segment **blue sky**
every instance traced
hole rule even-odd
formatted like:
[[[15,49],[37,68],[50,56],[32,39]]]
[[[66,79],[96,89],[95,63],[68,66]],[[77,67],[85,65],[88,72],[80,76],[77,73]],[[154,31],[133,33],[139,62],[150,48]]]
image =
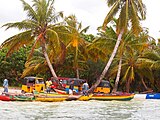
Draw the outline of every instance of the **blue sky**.
[[[67,16],[73,14],[75,14],[79,22],[82,22],[82,25],[85,27],[89,25],[90,25],[90,29],[89,29],[88,33],[96,34],[97,32],[96,30],[98,26],[101,26],[105,17],[109,10],[109,9],[106,4],[106,1],[104,0],[55,0],[55,5],[56,11],[64,11],[64,15]],[[0,6],[0,26],[1,26],[6,23],[20,21],[24,19],[25,19],[25,14],[23,11],[22,5],[20,1],[21,0],[2,0]],[[160,0],[154,0],[154,2],[150,0],[144,0],[142,1],[146,4],[147,10],[147,18],[142,24],[143,27],[148,27],[149,29],[149,34],[155,38],[160,38],[160,28],[159,24],[160,20],[160,16],[157,14],[160,10]],[[0,44],[6,39],[19,32],[18,30],[14,29],[10,29],[6,31],[5,32],[4,28],[0,28]],[[33,0],[26,0],[26,2],[30,2]]]

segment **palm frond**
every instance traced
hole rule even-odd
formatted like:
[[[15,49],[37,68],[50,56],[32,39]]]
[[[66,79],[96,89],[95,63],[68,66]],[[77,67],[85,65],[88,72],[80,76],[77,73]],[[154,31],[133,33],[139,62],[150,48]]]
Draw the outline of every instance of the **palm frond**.
[[[118,1],[116,0],[106,0],[109,7],[116,3]]]
[[[127,29],[128,25],[127,27],[128,23],[128,19],[129,21],[128,16],[128,11],[129,13],[128,8],[129,7],[128,3],[129,5],[128,0],[126,0],[126,1],[123,7],[122,8],[122,9],[119,16],[117,30],[117,34],[119,34],[121,30],[124,30],[124,32],[127,32]]]
[[[37,25],[34,21],[29,20],[25,20],[21,22],[9,23],[5,24],[1,27],[6,27],[6,30],[10,28],[18,28],[20,30],[29,30],[33,28],[34,26],[36,29]]]
[[[20,1],[23,3],[24,11],[28,12],[27,13],[27,16],[33,20],[36,21],[38,20],[38,17],[36,13],[30,5],[23,0]]]
[[[120,0],[117,0],[114,4],[113,6],[105,18],[102,26],[103,26],[102,29],[105,30],[107,25],[113,18],[118,11],[119,9]]]
[[[134,34],[137,35],[142,31],[142,28],[140,26],[139,20],[137,12],[136,6],[132,0],[131,3],[131,7],[132,7],[131,11],[132,15],[131,13],[130,17],[132,25],[132,28],[131,28]]]
[[[28,45],[32,43],[34,39],[34,37],[32,35],[31,31],[27,31],[20,33],[9,38],[3,42],[1,46],[3,47],[1,48],[5,47],[9,49],[8,53],[6,54],[9,55],[20,48],[21,47],[25,45]]]
[[[138,10],[141,15],[142,16],[140,16],[142,20],[146,19],[146,8],[145,4],[142,3],[142,0],[137,0],[138,4],[137,3]]]

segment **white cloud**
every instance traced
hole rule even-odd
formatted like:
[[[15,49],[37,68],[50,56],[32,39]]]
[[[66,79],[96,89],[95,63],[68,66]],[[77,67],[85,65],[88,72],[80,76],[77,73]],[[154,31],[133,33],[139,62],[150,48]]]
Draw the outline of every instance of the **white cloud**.
[[[55,0],[55,5],[56,11],[64,11],[64,15],[67,16],[73,14],[75,14],[79,22],[82,22],[83,27],[85,27],[89,25],[90,27],[89,33],[95,34],[97,31],[96,32],[97,27],[102,25],[103,21],[109,10],[109,8],[108,8],[105,0]],[[21,4],[20,0],[2,0],[0,6],[0,26],[1,26],[6,23],[18,21],[25,19],[25,13],[23,12],[22,3]],[[160,0],[154,0],[154,2],[152,2],[152,5],[150,0],[146,0],[142,1],[146,4],[147,10],[147,18],[143,23],[142,21],[142,26],[150,28],[149,29],[149,31],[150,35],[156,38],[160,37],[159,32],[160,29],[159,24],[160,18],[158,14],[157,14],[160,10],[159,4],[160,6]],[[1,43],[6,39],[19,32],[18,30],[12,29],[5,31],[4,32],[4,28],[0,28],[0,43]],[[25,1],[30,3],[33,0],[27,0]]]

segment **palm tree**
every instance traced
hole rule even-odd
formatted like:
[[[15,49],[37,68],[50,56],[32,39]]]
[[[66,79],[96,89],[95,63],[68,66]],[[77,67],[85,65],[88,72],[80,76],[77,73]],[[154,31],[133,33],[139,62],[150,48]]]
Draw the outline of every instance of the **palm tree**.
[[[146,85],[144,79],[148,79],[151,81],[153,81],[153,77],[152,73],[150,69],[149,63],[147,63],[147,59],[146,58],[145,59],[143,54],[148,50],[149,50],[150,44],[151,43],[147,43],[150,41],[150,36],[144,32],[140,33],[138,37],[136,37],[131,33],[126,34],[124,38],[123,36],[123,40],[121,43],[119,51],[120,55],[120,61],[122,57],[122,64],[120,65],[119,63],[119,68],[121,65],[122,72],[121,76],[121,80],[123,77],[123,82],[124,80],[126,82],[126,86],[127,90],[125,91],[129,92],[130,84],[131,82],[136,80],[136,81],[140,79],[142,84],[143,84],[146,90],[150,90],[149,89]],[[113,74],[116,74],[117,70],[117,65],[115,65],[110,72],[110,76],[113,76]],[[117,83],[117,79],[116,78],[115,87],[113,90],[113,92],[116,92],[117,88],[116,88],[118,81]],[[118,55],[117,56],[118,58]],[[119,69],[118,70],[119,72]]]
[[[99,78],[98,78],[96,82],[91,88],[89,91],[89,92],[96,88],[100,82],[104,77],[108,70],[112,62],[114,57],[115,57],[117,51],[123,35],[123,33],[127,32],[128,26],[129,25],[131,25],[131,29],[135,35],[139,35],[137,34],[142,30],[140,26],[139,20],[144,19],[145,19],[145,13],[146,15],[145,8],[145,7],[141,0],[110,0],[106,0],[108,4],[109,8],[110,7],[112,6],[111,10],[110,10],[105,19],[103,25],[102,29],[105,30],[108,23],[113,20],[113,18],[118,12],[119,14],[118,21],[118,25],[116,27],[117,34],[118,36],[117,41],[115,45],[114,49],[108,62]]]
[[[2,43],[2,47],[6,47],[9,49],[8,54],[8,55],[12,53],[13,51],[17,50],[21,47],[25,45],[33,45],[31,51],[31,53],[28,59],[30,59],[31,56],[35,48],[41,47],[42,52],[45,58],[48,65],[53,76],[53,77],[57,78],[57,76],[54,70],[47,53],[47,47],[55,48],[55,45],[57,49],[61,48],[58,46],[60,46],[58,33],[56,31],[61,25],[57,23],[58,19],[63,16],[62,12],[60,12],[56,13],[54,7],[53,8],[54,0],[33,0],[33,5],[31,6],[23,0],[21,0],[22,4],[23,2],[24,12],[25,10],[28,18],[20,22],[10,23],[3,25],[3,27],[8,27],[5,29],[14,28],[19,28],[17,29],[24,31],[11,37],[6,40]]]
[[[28,75],[31,75],[39,73],[45,73],[48,69],[48,65],[46,64],[44,56],[40,49],[35,49],[33,55],[33,57],[26,62],[25,65],[25,70],[24,68],[23,73],[21,77],[22,78]]]
[[[77,20],[75,15],[71,15],[65,18],[66,26],[68,27],[68,31],[70,35],[69,41],[68,39],[66,42],[66,48],[69,49],[70,47],[70,51],[73,51],[74,53],[74,60],[73,65],[76,72],[76,77],[78,78],[80,77],[79,72],[79,63],[78,65],[79,61],[78,58],[81,54],[81,57],[82,55],[81,60],[83,57],[82,53],[80,53],[82,49],[86,48],[84,47],[88,42],[83,39],[82,34],[86,33],[89,27],[89,26],[86,27],[82,29],[82,23],[79,23]]]

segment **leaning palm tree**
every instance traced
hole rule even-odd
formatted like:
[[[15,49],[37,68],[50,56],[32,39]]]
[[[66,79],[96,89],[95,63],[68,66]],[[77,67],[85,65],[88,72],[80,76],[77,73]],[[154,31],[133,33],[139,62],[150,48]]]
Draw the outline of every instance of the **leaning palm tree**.
[[[17,29],[24,31],[11,37],[6,40],[2,43],[2,47],[6,47],[9,49],[8,54],[8,55],[12,53],[13,51],[17,50],[21,47],[28,45],[32,45],[31,53],[28,59],[30,59],[31,56],[35,48],[36,48],[40,47],[47,63],[53,76],[53,77],[57,78],[57,76],[54,70],[47,53],[47,47],[53,48],[57,47],[57,51],[60,47],[59,46],[59,39],[58,34],[56,31],[60,26],[61,25],[57,23],[58,19],[63,16],[62,12],[60,12],[56,13],[54,7],[53,8],[54,0],[33,0],[33,4],[32,6],[23,0],[21,0],[22,4],[23,2],[24,12],[25,10],[28,18],[20,22],[10,23],[4,25],[2,26],[7,28],[5,29],[14,28],[19,28]]]
[[[134,34],[138,35],[138,33],[142,30],[140,26],[139,20],[144,19],[145,19],[145,14],[146,14],[145,10],[145,6],[142,2],[142,0],[110,0],[106,0],[109,7],[113,6],[112,7],[111,10],[110,10],[105,19],[103,24],[102,29],[105,30],[108,23],[113,20],[114,16],[118,13],[119,13],[118,21],[118,25],[116,27],[118,37],[114,49],[108,62],[99,78],[98,78],[96,82],[91,88],[89,91],[89,92],[94,90],[93,89],[97,87],[102,79],[103,79],[109,68],[115,56],[118,49],[119,44],[120,44],[123,33],[127,31],[128,29],[128,25],[131,25],[131,29],[134,33]]]

